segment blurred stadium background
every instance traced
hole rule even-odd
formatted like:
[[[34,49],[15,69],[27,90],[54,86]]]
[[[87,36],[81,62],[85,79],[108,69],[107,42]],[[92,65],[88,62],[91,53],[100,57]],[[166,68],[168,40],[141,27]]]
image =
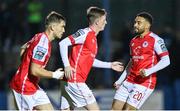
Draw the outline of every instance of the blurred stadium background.
[[[180,109],[180,69],[179,65],[180,61],[180,20],[180,0],[0,0],[0,110],[7,110],[14,109],[14,104],[12,100],[12,94],[8,86],[8,83],[12,76],[15,72],[20,62],[19,54],[20,46],[29,40],[35,33],[43,31],[44,21],[45,16],[51,11],[54,10],[62,14],[66,17],[67,21],[66,31],[63,37],[65,37],[73,33],[79,28],[83,28],[87,26],[86,13],[86,9],[90,6],[98,6],[106,9],[108,13],[108,23],[104,32],[100,33],[97,38],[99,43],[99,51],[97,57],[99,60],[110,61],[116,60],[121,61],[126,65],[129,59],[129,49],[128,45],[130,40],[132,37],[132,28],[133,20],[136,14],[142,11],[150,12],[154,17],[154,23],[152,29],[152,31],[160,35],[164,39],[170,54],[171,61],[171,65],[165,69],[158,72],[158,83],[155,91],[141,109],[154,109],[161,110]],[[110,70],[92,68],[89,76],[87,82],[88,85],[94,92],[101,109],[110,109],[115,90],[113,89],[112,85],[118,78],[120,74]],[[44,90],[48,92],[49,97],[50,97],[55,108],[59,108],[60,88],[60,81],[52,79],[41,79],[40,85]],[[52,55],[47,67],[47,69],[54,70],[59,67],[63,67],[59,53],[58,44],[59,41],[54,41],[53,46]]]

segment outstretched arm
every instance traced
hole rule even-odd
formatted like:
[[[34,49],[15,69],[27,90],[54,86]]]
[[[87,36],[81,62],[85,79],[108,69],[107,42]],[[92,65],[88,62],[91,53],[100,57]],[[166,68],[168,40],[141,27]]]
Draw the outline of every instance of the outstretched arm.
[[[102,68],[111,68],[116,71],[120,72],[124,70],[122,69],[125,67],[123,67],[121,62],[116,62],[118,61],[112,62],[104,62],[97,59],[95,59],[93,65],[93,67]]]

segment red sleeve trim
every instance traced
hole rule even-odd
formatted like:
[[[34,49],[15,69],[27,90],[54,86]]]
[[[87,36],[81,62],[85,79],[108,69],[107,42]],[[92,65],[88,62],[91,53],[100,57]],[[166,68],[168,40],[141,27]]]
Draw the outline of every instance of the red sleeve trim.
[[[73,46],[75,43],[75,41],[72,35],[71,35],[67,38],[69,38]]]
[[[40,65],[44,65],[44,62],[42,62],[32,58],[32,62]]]
[[[164,52],[158,55],[161,57],[168,55],[170,54],[168,52]]]

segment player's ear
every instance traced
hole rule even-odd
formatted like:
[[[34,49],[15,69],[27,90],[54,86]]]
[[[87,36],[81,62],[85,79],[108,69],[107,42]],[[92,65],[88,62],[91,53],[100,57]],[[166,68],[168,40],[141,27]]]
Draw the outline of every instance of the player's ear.
[[[99,20],[97,19],[94,21],[95,25],[98,25]]]
[[[53,31],[55,27],[55,24],[52,24],[50,27],[51,30]]]
[[[95,25],[98,25],[97,21],[95,21]]]
[[[149,22],[146,22],[146,26],[144,26],[148,29],[149,29],[151,25],[150,24]]]

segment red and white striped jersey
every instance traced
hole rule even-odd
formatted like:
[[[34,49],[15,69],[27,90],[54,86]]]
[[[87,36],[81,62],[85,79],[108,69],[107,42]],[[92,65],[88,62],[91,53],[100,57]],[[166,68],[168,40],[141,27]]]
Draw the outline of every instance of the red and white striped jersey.
[[[71,82],[85,82],[87,78],[89,72],[93,64],[95,57],[97,53],[97,42],[95,32],[90,28],[84,28],[86,29],[81,29],[76,32],[76,33],[71,35],[68,37],[70,40],[72,44],[72,52],[70,54],[69,58],[70,66],[74,68],[75,70],[75,72],[73,74],[73,79],[69,80],[66,81]]]
[[[35,93],[39,88],[38,84],[39,80],[39,77],[33,76],[35,75],[30,74],[30,66],[32,62],[40,65],[44,68],[46,65],[49,59],[51,52],[51,43],[48,38],[46,34],[44,33],[38,33],[40,34],[36,34],[28,43],[27,41],[27,47],[23,55],[21,63],[16,73],[12,79],[10,83],[10,87],[16,91],[17,92],[22,94],[29,95]]]
[[[132,65],[130,71],[130,73],[127,78],[128,81],[134,83],[140,84],[147,87],[152,89],[155,87],[156,81],[156,73],[151,74],[151,75],[144,78],[141,76],[139,74],[140,69],[147,69],[152,67],[157,64],[158,60],[159,62],[160,57],[168,55],[168,50],[167,50],[165,45],[163,39],[161,38],[157,35],[152,32],[149,32],[148,34],[143,37],[145,38],[141,38],[138,36],[135,37],[131,40],[130,45],[130,53],[132,57]]]

